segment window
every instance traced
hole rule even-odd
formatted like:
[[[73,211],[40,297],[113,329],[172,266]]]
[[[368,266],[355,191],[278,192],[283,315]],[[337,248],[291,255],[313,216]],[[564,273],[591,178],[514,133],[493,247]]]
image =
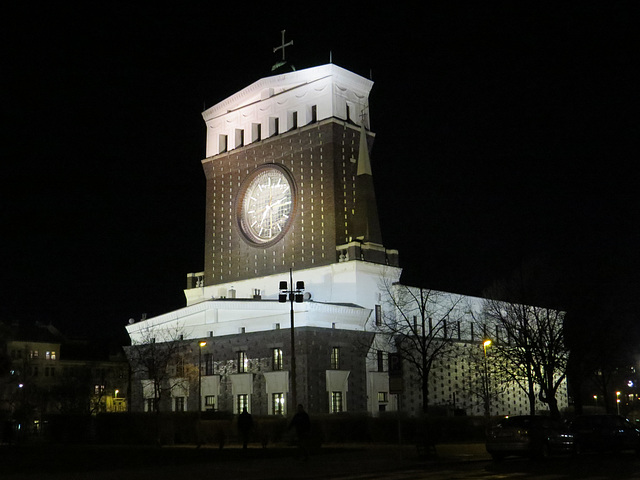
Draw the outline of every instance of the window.
[[[272,393],[273,415],[285,415],[284,407],[284,403],[285,401],[284,397],[284,393]]]
[[[175,397],[174,400],[174,411],[179,412],[184,412],[185,410],[185,397]]]
[[[282,349],[278,348],[274,348],[273,351],[272,363],[272,367],[274,371],[278,370],[282,370],[283,366],[283,354]]]
[[[333,391],[335,392],[331,392],[331,413],[339,413],[343,411],[343,403],[342,392],[340,391]]]
[[[98,384],[94,385],[94,395],[101,395],[104,391],[105,390],[105,386],[103,385]]]
[[[248,359],[246,355],[246,352],[242,351],[238,351],[238,373],[246,373],[248,370]],[[241,409],[240,412],[242,411]]]
[[[334,347],[332,348],[331,359],[331,369],[339,369],[340,367],[340,347]]]
[[[313,123],[317,122],[318,119],[317,114],[317,107],[318,106],[315,105],[311,106],[311,122],[309,123]]]
[[[55,360],[56,358],[56,352],[54,351],[46,351],[45,355],[45,359],[48,360]]]
[[[269,133],[271,136],[280,134],[279,133],[279,118],[275,117],[270,117],[269,120],[269,127],[270,131]]]
[[[213,354],[207,352],[204,356],[203,374],[206,376],[213,375],[214,373],[214,367]]]
[[[154,398],[149,398],[145,399],[145,411],[148,412],[153,412],[155,411],[156,399]]]
[[[257,124],[252,124],[252,140],[253,142],[261,140],[261,124],[259,123],[255,123]]]
[[[242,129],[236,129],[235,132],[235,147],[240,147],[244,146],[244,130]]]
[[[388,401],[388,392],[378,392],[378,402],[381,403],[387,403]]]
[[[375,322],[376,326],[381,326],[382,324],[382,316],[381,305],[375,305]]]
[[[382,350],[378,350],[377,353],[377,368],[378,372],[383,372],[384,370],[384,353]]]
[[[237,397],[236,401],[237,413],[242,413],[245,407],[248,411],[250,411],[248,403],[248,394],[238,394]]]
[[[205,397],[205,406],[206,410],[215,410],[215,396],[213,395],[208,395],[206,396]]]
[[[217,153],[223,153],[227,151],[227,135],[221,135],[223,134],[219,135],[219,152]]]

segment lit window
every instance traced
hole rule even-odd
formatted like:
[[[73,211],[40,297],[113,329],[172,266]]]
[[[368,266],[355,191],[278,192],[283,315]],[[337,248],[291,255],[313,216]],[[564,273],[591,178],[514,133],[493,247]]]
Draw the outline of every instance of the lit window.
[[[209,396],[205,396],[205,406],[207,410],[215,410],[215,396],[213,395],[207,395]]]
[[[246,355],[246,352],[242,351],[241,351],[239,352],[238,353],[238,373],[246,373],[248,370],[248,359]]]
[[[237,395],[237,402],[236,400],[237,408],[237,413],[239,413],[243,412],[245,408],[249,411],[248,398],[248,394],[241,394]]]
[[[273,370],[282,370],[283,366],[283,354],[282,349],[278,348],[274,348],[273,351]]]
[[[331,393],[331,413],[339,413],[343,411],[342,391],[336,391]]]
[[[284,407],[285,403],[284,393],[272,393],[273,413],[275,415],[285,415]]]
[[[381,403],[387,403],[388,401],[388,392],[378,392],[378,402]]]
[[[331,369],[339,369],[340,367],[340,348],[338,347],[334,347],[332,348],[331,359]]]

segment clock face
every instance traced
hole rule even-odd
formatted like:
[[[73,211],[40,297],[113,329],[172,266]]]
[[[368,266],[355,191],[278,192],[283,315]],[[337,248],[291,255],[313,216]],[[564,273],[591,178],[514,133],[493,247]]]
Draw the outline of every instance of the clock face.
[[[285,234],[293,218],[295,197],[294,186],[291,176],[283,167],[275,164],[269,164],[259,168],[247,177],[241,187],[236,206],[240,228],[246,239],[255,244],[263,245],[275,243]]]

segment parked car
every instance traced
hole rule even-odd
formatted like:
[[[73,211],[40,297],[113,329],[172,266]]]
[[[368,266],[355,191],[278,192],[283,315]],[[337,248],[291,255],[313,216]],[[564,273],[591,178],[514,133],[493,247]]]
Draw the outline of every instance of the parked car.
[[[498,461],[507,456],[513,456],[546,457],[553,454],[568,453],[574,453],[573,435],[565,424],[561,421],[553,419],[547,416],[537,416],[525,415],[523,416],[509,416],[502,419],[495,425],[487,429],[486,444],[486,449],[493,459]]]
[[[575,418],[570,425],[570,429],[574,436],[576,448],[576,452],[593,451],[613,451],[632,450],[640,454],[640,430],[625,418],[617,415],[583,415]]]

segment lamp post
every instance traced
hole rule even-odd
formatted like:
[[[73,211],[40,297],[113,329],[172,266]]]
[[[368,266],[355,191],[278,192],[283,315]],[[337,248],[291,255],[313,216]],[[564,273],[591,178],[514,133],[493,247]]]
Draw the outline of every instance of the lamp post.
[[[280,281],[279,286],[279,302],[282,303],[290,302],[290,326],[291,348],[291,394],[293,409],[297,404],[296,373],[295,351],[294,312],[294,302],[298,303],[302,303],[304,298],[304,281],[297,281],[295,290],[293,287],[292,269],[290,269],[290,282],[288,285],[286,281]]]
[[[483,343],[484,361],[484,394],[485,412],[485,416],[490,416],[490,397],[489,378],[487,360],[487,348],[491,345],[492,341],[490,339],[486,339]]]
[[[202,387],[201,383],[202,377],[202,348],[206,345],[206,341],[199,341],[199,357],[198,374],[199,372],[198,379],[198,416],[201,417],[202,405]]]

